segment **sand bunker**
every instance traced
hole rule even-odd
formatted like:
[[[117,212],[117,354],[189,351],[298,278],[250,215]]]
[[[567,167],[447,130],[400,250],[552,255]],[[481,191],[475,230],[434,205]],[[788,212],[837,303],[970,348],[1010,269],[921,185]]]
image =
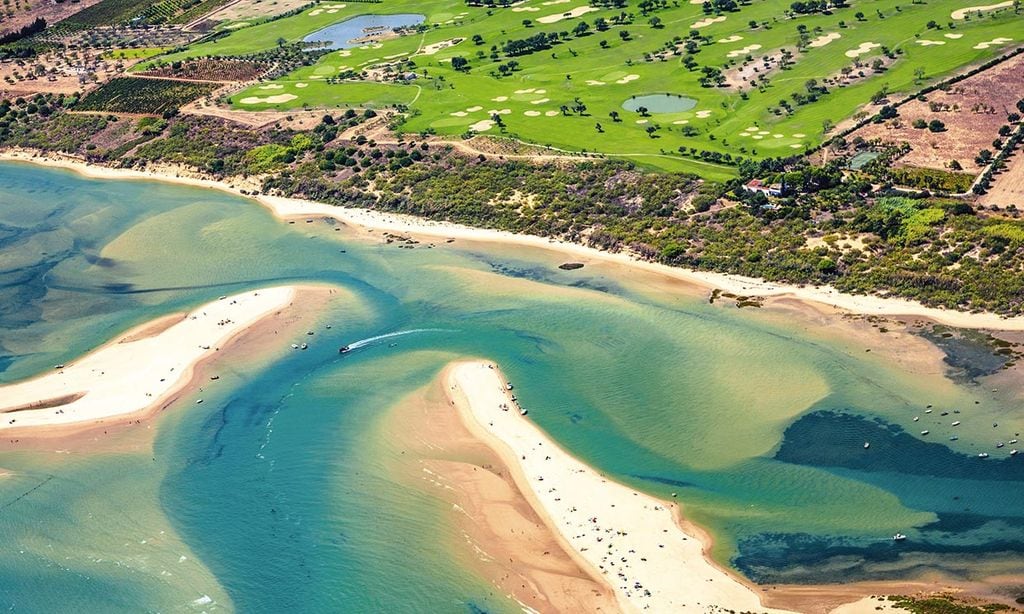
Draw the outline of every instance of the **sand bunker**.
[[[547,90],[543,89],[538,89],[533,93],[540,94],[545,94]]]
[[[921,46],[929,46],[944,45],[947,43],[944,41],[937,41],[925,39],[920,39],[915,41],[915,43]]]
[[[464,38],[455,38],[424,46],[420,51],[418,55],[434,55],[439,51],[459,44],[465,40]]]
[[[953,40],[959,39],[963,37],[963,34],[953,33],[946,33],[943,37],[950,39],[955,39]]]
[[[559,115],[559,111],[550,110],[545,112],[545,116],[549,117],[553,117]]]
[[[983,50],[993,46],[997,46],[1012,42],[1013,39],[1009,38],[1000,37],[989,41],[983,42],[973,46],[973,49],[979,50]]]
[[[277,84],[269,84],[267,85],[261,86],[257,89],[264,90],[274,90],[283,89],[284,87],[283,85]]]
[[[550,101],[550,99],[546,98],[542,98],[537,100],[531,101],[531,105],[532,104],[536,105],[545,103]]]
[[[964,19],[970,14],[1000,9],[1010,7],[1014,4],[1013,0],[1008,0],[997,4],[968,7],[951,12],[950,17],[955,20],[960,20]]]
[[[582,6],[573,9],[567,12],[555,15],[550,15],[538,18],[537,22],[545,24],[549,24],[558,22],[564,19],[575,18],[590,12],[593,12],[599,10],[595,7],[587,6]]]
[[[788,147],[795,149],[797,149],[801,147],[801,145],[799,144],[792,144]]]
[[[281,94],[277,95],[264,97],[259,97],[253,96],[244,98],[240,100],[240,103],[249,105],[254,104],[275,104],[287,102],[298,98],[297,96],[290,94]]]
[[[678,120],[671,122],[675,125],[684,125],[689,123],[689,120]]]
[[[481,106],[474,106],[466,108],[466,111],[470,113],[476,112],[481,110],[484,108]]]
[[[506,108],[507,109],[503,109],[497,110],[493,109],[488,111],[488,115],[506,115],[511,114],[511,110]]]
[[[302,83],[297,83],[296,82],[295,87],[300,89],[308,87],[308,83],[300,82]]]
[[[709,117],[710,117],[712,112],[709,110],[704,110],[700,111],[697,111],[695,114],[696,117],[701,119],[705,119]]]
[[[634,123],[639,124],[644,124],[648,123],[649,120],[645,119],[639,119]]]
[[[540,3],[544,6],[549,6],[563,4],[571,2],[571,0],[550,0]]]
[[[497,102],[504,102],[508,100],[510,98],[507,96],[500,96],[493,98],[492,101]]]
[[[739,35],[731,35],[731,36],[717,40],[718,43],[730,43],[737,42],[744,39]]]
[[[794,132],[793,137],[798,138],[802,138],[806,137],[806,135],[802,133],[795,133]]]
[[[489,119],[479,121],[469,126],[469,130],[476,132],[481,132],[489,130],[494,126],[495,122]]]
[[[818,37],[813,40],[807,45],[812,48],[817,48],[825,46],[832,42],[841,38],[841,34],[837,33],[830,33]]]
[[[511,12],[538,12],[541,10],[536,7],[514,7]]]
[[[868,53],[873,49],[881,47],[880,44],[872,42],[866,42],[860,44],[858,48],[850,50],[845,52],[846,57],[855,58]]]
[[[542,113],[538,111],[534,111],[530,110],[532,111],[526,111],[525,110],[524,115],[530,117],[538,117],[542,115]]]
[[[451,116],[460,117],[465,117],[469,114],[464,111],[456,111],[458,112],[454,112],[450,113]]]
[[[587,79],[586,84],[590,86],[599,86],[607,84],[603,81],[595,80],[588,80]]]
[[[527,89],[522,89],[516,90],[515,89],[514,94],[518,95],[525,94],[534,93],[536,90],[536,88],[529,88]]]
[[[621,84],[626,84],[632,81],[637,80],[641,77],[636,74],[629,74],[622,78],[617,80],[616,83]]]
[[[762,135],[755,135],[751,138],[758,140],[760,140],[764,138],[764,136]]]
[[[691,27],[694,29],[698,29],[709,26],[715,23],[722,22],[726,20],[726,16],[719,16],[712,18],[706,18],[693,23]]]
[[[753,51],[761,49],[763,47],[759,44],[753,44],[745,47],[744,48],[731,51],[727,54],[727,57],[733,58],[746,55]]]

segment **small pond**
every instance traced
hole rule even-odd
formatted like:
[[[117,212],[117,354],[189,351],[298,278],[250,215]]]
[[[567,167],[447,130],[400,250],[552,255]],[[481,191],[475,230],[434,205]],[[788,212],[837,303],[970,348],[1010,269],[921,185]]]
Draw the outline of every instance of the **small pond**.
[[[636,96],[626,100],[621,106],[628,111],[636,111],[641,107],[646,108],[648,112],[653,114],[660,113],[671,113],[687,111],[695,107],[697,103],[697,100],[676,94],[652,94],[640,96]]]
[[[418,25],[425,20],[425,16],[417,14],[397,14],[393,15],[362,15],[328,26],[305,37],[303,41],[309,43],[327,43],[327,49],[345,49],[364,45],[386,37],[391,34],[393,29]]]

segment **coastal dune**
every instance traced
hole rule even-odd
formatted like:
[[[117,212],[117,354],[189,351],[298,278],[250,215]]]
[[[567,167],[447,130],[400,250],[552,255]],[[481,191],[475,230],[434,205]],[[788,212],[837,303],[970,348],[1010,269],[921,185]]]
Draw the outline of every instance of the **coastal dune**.
[[[0,387],[0,430],[86,425],[153,409],[190,382],[193,366],[217,352],[234,337],[268,316],[287,308],[295,297],[297,288],[282,286],[228,296],[199,307],[185,315],[167,316],[129,331],[112,342],[71,363],[56,366],[55,371],[28,380]]]
[[[705,554],[705,545],[695,531],[685,531],[675,506],[607,479],[560,448],[528,419],[521,414],[500,372],[486,361],[456,363],[446,370],[445,389],[469,430],[501,456],[513,472],[516,483],[572,556],[613,590],[618,604],[625,611],[707,611],[713,609],[783,613],[787,611],[765,608],[754,590],[711,562]]]

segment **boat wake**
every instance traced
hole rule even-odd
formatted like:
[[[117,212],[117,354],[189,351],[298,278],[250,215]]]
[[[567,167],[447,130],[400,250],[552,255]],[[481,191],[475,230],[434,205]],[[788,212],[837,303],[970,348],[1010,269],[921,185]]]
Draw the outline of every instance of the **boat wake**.
[[[442,329],[426,328],[424,329],[415,329],[404,331],[398,331],[375,336],[356,341],[346,346],[347,351],[351,351],[372,345],[386,340],[413,334],[424,333],[450,333],[458,331],[447,329]]]

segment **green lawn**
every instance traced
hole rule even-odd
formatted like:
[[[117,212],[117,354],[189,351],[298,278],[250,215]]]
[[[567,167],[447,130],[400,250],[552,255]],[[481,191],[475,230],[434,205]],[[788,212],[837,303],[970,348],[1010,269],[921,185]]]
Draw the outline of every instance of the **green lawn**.
[[[951,12],[974,4],[968,0],[930,0],[917,4],[895,0],[856,3],[828,14],[785,17],[790,0],[756,0],[734,12],[706,16],[700,5],[678,0],[644,18],[633,0],[625,11],[635,14],[634,22],[598,32],[593,27],[598,16],[610,20],[620,10],[601,10],[551,23],[539,23],[588,6],[586,0],[530,0],[507,9],[474,8],[453,0],[385,0],[379,4],[325,3],[296,16],[236,30],[221,40],[202,44],[162,59],[247,53],[272,48],[280,38],[293,42],[322,27],[361,14],[418,13],[426,15],[427,32],[358,48],[331,52],[314,65],[297,70],[269,85],[262,83],[232,97],[232,104],[241,109],[407,105],[412,114],[403,129],[457,135],[475,130],[574,151],[587,150],[625,157],[652,168],[692,171],[719,178],[731,174],[731,169],[685,158],[676,153],[679,146],[759,158],[799,153],[823,140],[823,125],[848,118],[884,86],[894,92],[909,92],[960,67],[983,60],[1024,39],[1024,18],[1009,9],[954,22]],[[756,60],[782,48],[797,52],[800,26],[805,26],[811,40],[827,34],[840,35],[827,44],[797,54],[792,68],[774,74],[765,92],[747,88],[745,100],[736,89],[700,87],[700,67],[740,64],[748,54]],[[807,80],[833,77],[856,61],[847,53],[871,42],[900,52],[886,71],[876,74],[867,66],[882,54],[881,46],[857,57],[868,77],[846,87],[833,87],[816,102],[797,106],[791,96],[806,93]],[[547,50],[511,58],[490,59],[491,46],[541,33],[571,32],[582,20],[592,26],[586,36],[573,36]],[[328,85],[326,80],[343,72],[411,58],[419,77],[411,84],[346,81]],[[665,91],[698,100],[693,110],[643,117],[620,106],[631,96]],[[684,52],[661,59],[650,57],[675,37],[686,38],[694,27],[712,40],[695,54],[698,70],[687,70],[680,61]],[[513,58],[520,66],[509,76],[497,76],[496,67]],[[429,45],[457,38],[467,40],[428,55]],[[469,72],[454,71],[450,61],[455,55],[469,60]],[[586,106],[585,114],[563,113],[561,106],[574,106],[576,98]],[[790,101],[792,114],[776,112],[780,100]],[[1011,40],[979,49],[978,44],[1000,37]],[[485,123],[495,112],[501,116],[503,128]],[[658,29],[647,22],[654,15],[662,21]],[[614,110],[622,116],[618,123],[608,116]],[[470,40],[475,34],[484,38],[480,46]],[[700,24],[706,17],[718,17],[717,22]],[[939,29],[925,27],[933,19]]]

